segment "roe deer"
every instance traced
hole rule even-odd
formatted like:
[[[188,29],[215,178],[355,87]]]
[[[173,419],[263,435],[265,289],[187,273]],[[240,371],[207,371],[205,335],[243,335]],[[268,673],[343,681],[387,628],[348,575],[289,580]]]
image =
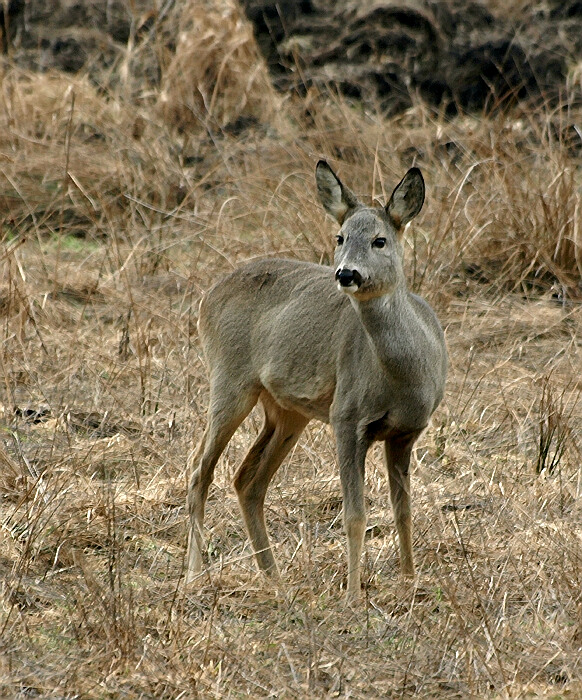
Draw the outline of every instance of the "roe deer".
[[[188,497],[190,523],[187,582],[202,569],[204,507],[217,460],[234,433],[258,400],[264,408],[264,426],[234,477],[234,485],[259,568],[268,573],[278,574],[265,526],[264,502],[268,484],[312,417],[332,424],[337,445],[348,556],[347,597],[354,600],[360,593],[360,562],[366,523],[364,491],[365,458],[372,441],[382,440],[399,543],[401,572],[408,577],[414,574],[412,547],[409,468],[412,446],[442,398],[447,370],[447,356],[442,329],[432,309],[424,300],[408,291],[403,270],[401,237],[405,226],[420,210],[424,201],[424,181],[417,167],[409,170],[394,191],[385,208],[364,206],[323,160],[316,167],[317,190],[324,209],[340,223],[334,268],[294,260],[268,259],[248,263],[211,288],[200,304],[199,331],[209,370],[210,392],[207,427],[194,458]]]

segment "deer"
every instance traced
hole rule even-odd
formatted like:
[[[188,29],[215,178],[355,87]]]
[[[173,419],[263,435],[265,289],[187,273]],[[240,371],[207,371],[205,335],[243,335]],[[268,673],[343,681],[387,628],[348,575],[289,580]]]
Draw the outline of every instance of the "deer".
[[[408,290],[403,265],[403,233],[406,226],[421,210],[425,197],[425,183],[419,168],[412,167],[395,188],[386,206],[366,206],[339,178],[325,160],[318,161],[315,173],[319,201],[340,227],[336,237],[334,267],[296,260],[268,258],[250,261],[213,286],[201,299],[198,324],[199,334],[209,374],[209,401],[206,428],[192,460],[188,496],[189,527],[186,582],[192,582],[204,568],[203,520],[206,500],[218,459],[238,427],[257,403],[263,404],[263,427],[234,476],[234,487],[259,570],[276,578],[280,577],[266,529],[264,504],[269,483],[311,419],[331,424],[335,438],[343,503],[343,523],[347,541],[347,601],[354,602],[361,596],[361,561],[367,521],[365,502],[365,460],[372,442],[382,442],[403,577],[414,577],[409,466],[413,447],[443,397],[447,370],[447,353],[443,331],[434,311],[425,300]]]

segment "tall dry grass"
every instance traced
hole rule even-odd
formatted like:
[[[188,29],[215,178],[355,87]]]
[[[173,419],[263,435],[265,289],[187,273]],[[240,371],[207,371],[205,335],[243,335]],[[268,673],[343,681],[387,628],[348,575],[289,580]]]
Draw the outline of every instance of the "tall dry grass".
[[[252,27],[245,18],[244,12],[235,0],[221,0],[214,2],[199,1],[186,3],[180,15],[175,53],[164,74],[159,99],[159,107],[164,118],[181,131],[216,130],[224,129],[239,130],[250,124],[267,124],[275,117],[280,99],[276,95],[268,74],[268,70],[254,39]]]
[[[544,109],[450,120],[419,105],[391,120],[328,94],[280,98],[247,78],[255,51],[247,26],[229,41],[212,13],[166,65],[179,76],[177,104],[185,85],[200,85],[200,67],[186,59],[199,51],[215,75],[228,70],[228,89],[183,100],[193,120],[159,109],[160,95],[134,102],[123,90],[99,91],[83,76],[33,75],[5,67],[0,122],[2,234],[0,253],[0,498],[0,689],[6,697],[302,698],[419,696],[440,698],[577,697],[582,691],[580,656],[582,633],[580,382],[579,156],[557,114]],[[312,424],[271,487],[267,517],[284,581],[276,587],[258,577],[229,480],[255,435],[260,419],[253,413],[225,451],[208,505],[209,574],[193,589],[184,589],[186,459],[204,425],[207,385],[196,337],[197,302],[203,290],[245,258],[275,254],[325,262],[331,260],[333,225],[324,216],[314,194],[313,166],[325,156],[360,195],[384,200],[405,169],[415,162],[427,177],[428,203],[405,239],[410,284],[435,305],[446,332],[452,366],[445,400],[418,448],[413,476],[414,532],[419,575],[408,588],[400,579],[386,482],[378,449],[370,451],[364,600],[360,608],[343,607],[345,573],[340,491],[331,435],[323,425]],[[258,124],[234,136],[226,127],[252,104]],[[184,6],[183,29],[208,16],[193,2]]]

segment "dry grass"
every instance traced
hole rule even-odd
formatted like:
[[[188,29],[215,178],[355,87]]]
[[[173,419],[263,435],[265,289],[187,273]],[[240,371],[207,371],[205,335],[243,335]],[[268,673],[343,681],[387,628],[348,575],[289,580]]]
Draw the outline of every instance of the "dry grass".
[[[182,131],[231,128],[236,129],[248,123],[267,123],[274,117],[278,101],[264,61],[261,57],[254,39],[252,27],[245,19],[244,13],[234,0],[219,0],[211,2],[200,1],[187,3],[180,19],[176,51],[164,75],[159,105],[163,117]]]
[[[582,695],[582,599],[581,340],[578,150],[567,145],[556,115],[545,111],[448,121],[420,106],[391,121],[316,93],[280,104],[258,83],[240,83],[255,52],[248,37],[230,51],[212,21],[198,35],[213,69],[228,68],[230,90],[198,103],[195,123],[180,121],[178,134],[155,94],[149,102],[95,90],[86,79],[5,71],[0,121],[2,236],[0,251],[0,447],[0,694],[7,697],[306,698],[320,697],[573,698]],[[416,161],[426,175],[429,195],[424,212],[406,237],[410,283],[433,302],[446,330],[452,365],[445,401],[419,445],[413,477],[414,530],[419,576],[409,588],[400,580],[387,488],[378,451],[371,450],[368,473],[369,522],[364,603],[357,610],[343,607],[345,567],[339,483],[330,431],[313,423],[275,480],[267,503],[270,530],[285,582],[277,590],[257,575],[229,481],[257,429],[259,417],[252,414],[223,455],[207,510],[211,567],[198,587],[184,590],[186,459],[204,424],[207,385],[196,339],[197,302],[204,288],[245,258],[273,254],[328,261],[333,229],[314,197],[313,166],[319,156],[328,157],[357,192],[382,198],[407,167]],[[260,122],[277,110],[279,120],[234,136],[220,128],[239,116],[246,98]],[[201,80],[188,61],[179,64],[183,85]]]

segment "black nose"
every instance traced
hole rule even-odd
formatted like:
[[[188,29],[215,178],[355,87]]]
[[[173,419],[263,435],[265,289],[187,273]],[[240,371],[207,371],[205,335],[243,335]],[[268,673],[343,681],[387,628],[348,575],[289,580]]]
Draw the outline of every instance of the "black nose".
[[[359,287],[362,281],[362,278],[360,274],[357,270],[351,270],[344,268],[337,270],[335,276],[336,279],[342,287],[348,287],[354,284]]]

